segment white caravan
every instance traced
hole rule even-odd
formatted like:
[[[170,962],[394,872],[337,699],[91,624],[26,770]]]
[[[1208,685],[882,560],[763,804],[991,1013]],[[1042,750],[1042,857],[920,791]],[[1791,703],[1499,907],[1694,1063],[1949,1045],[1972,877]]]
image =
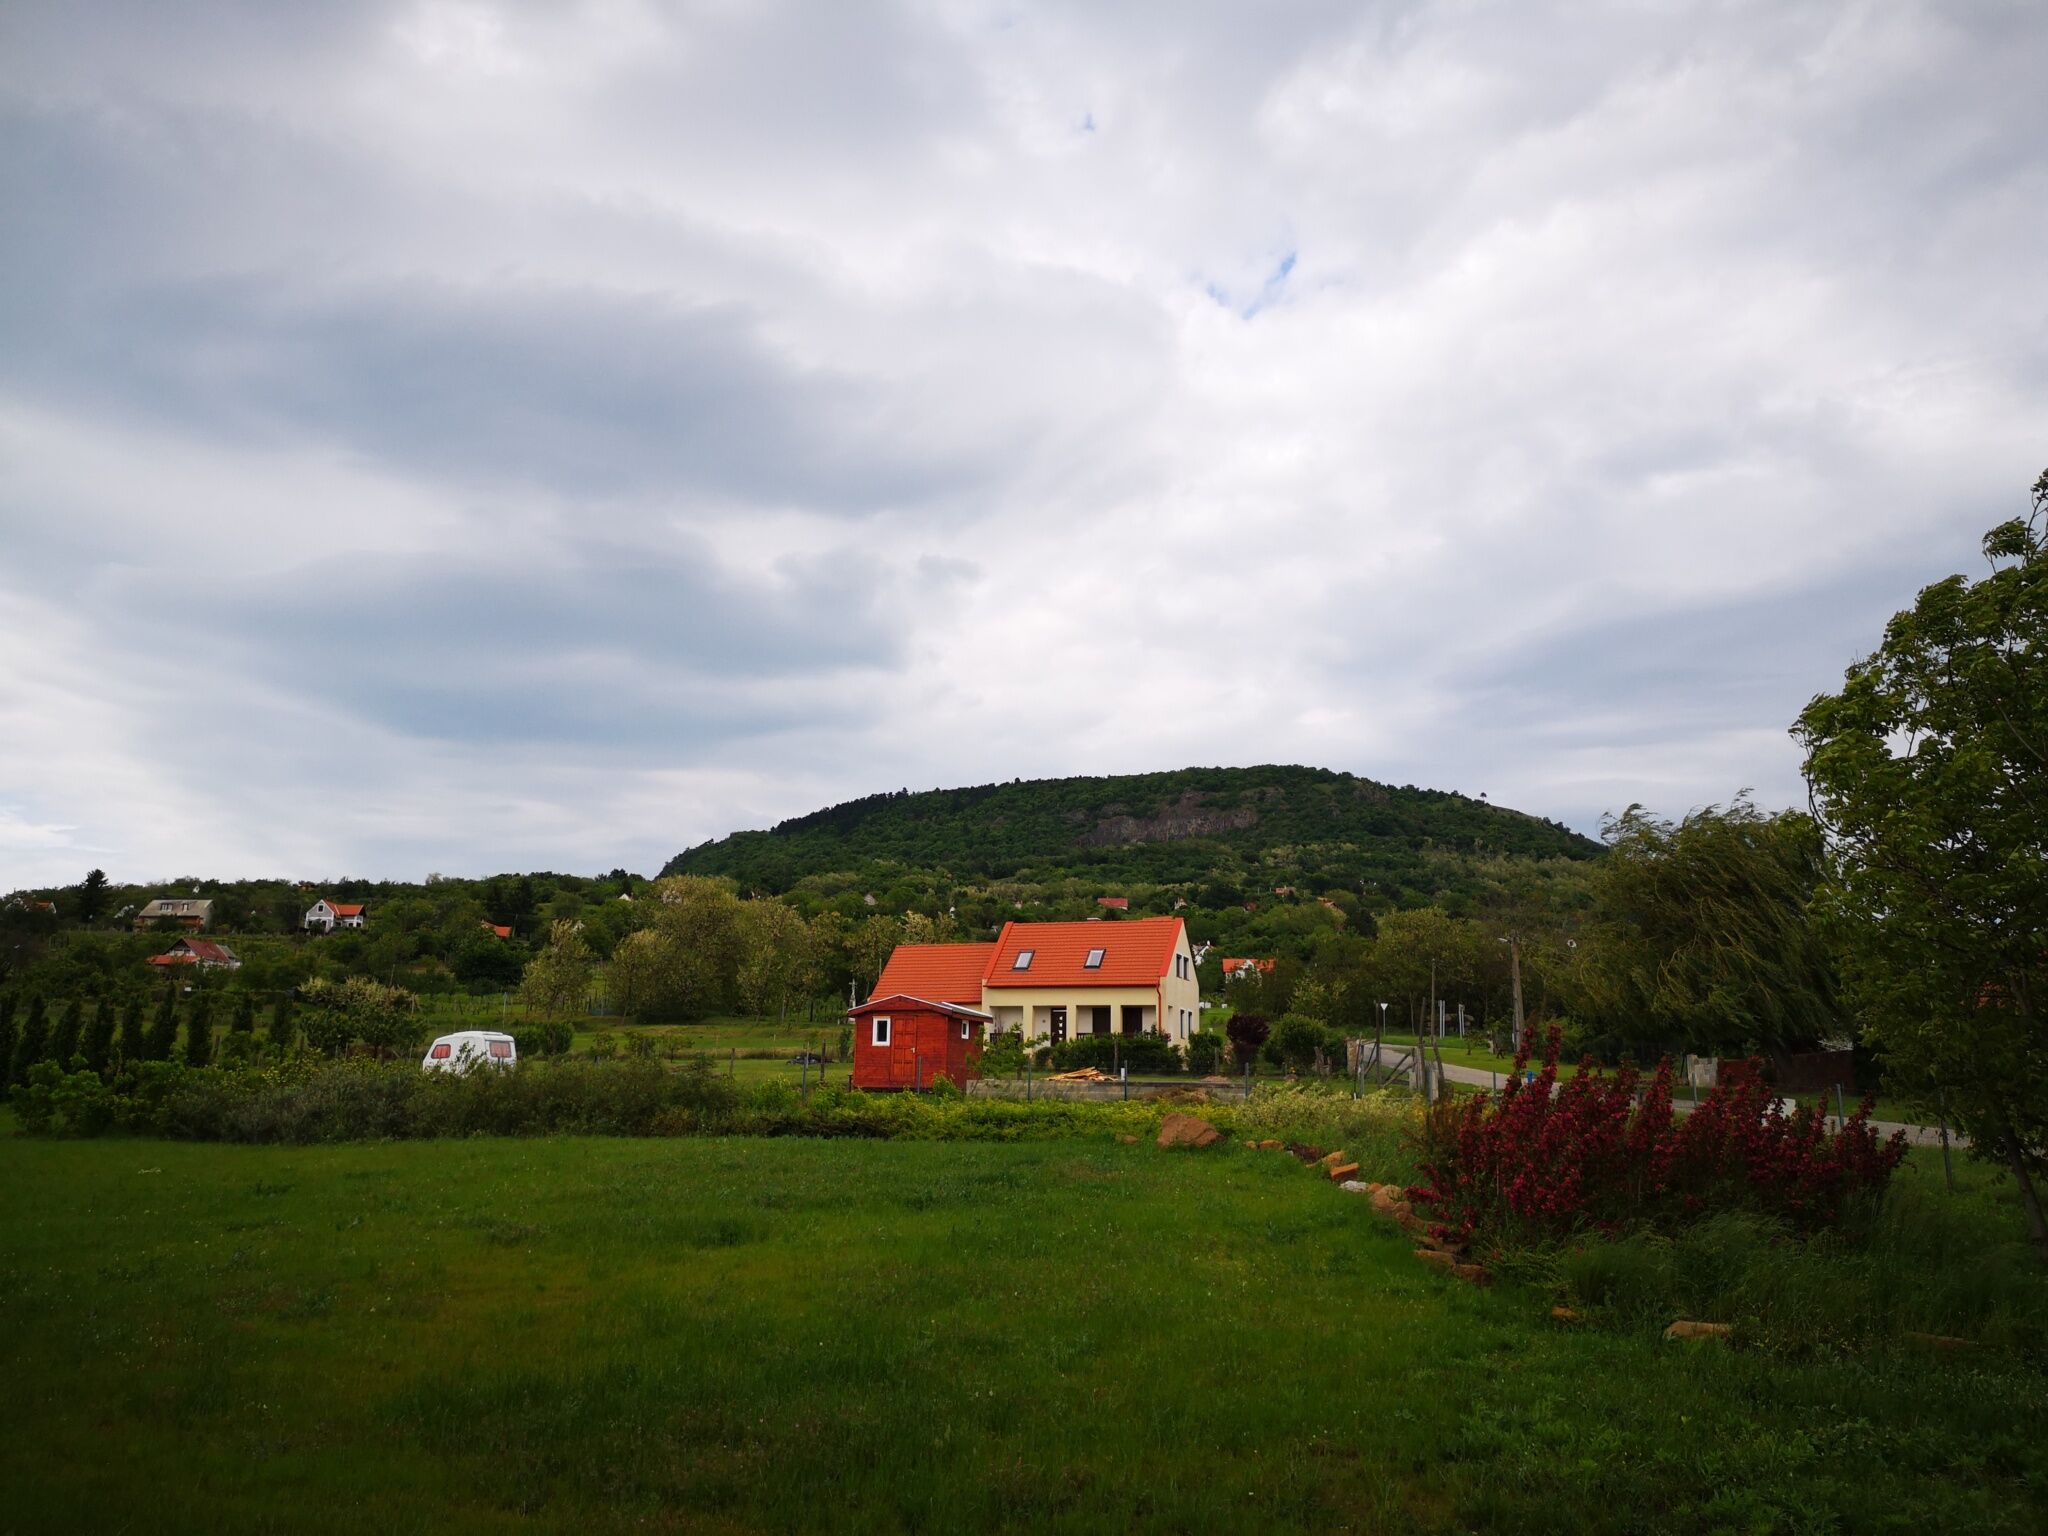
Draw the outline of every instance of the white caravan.
[[[517,1061],[516,1043],[510,1034],[483,1030],[465,1030],[437,1037],[430,1045],[421,1063],[423,1070],[465,1073],[480,1064],[502,1069],[511,1069]]]

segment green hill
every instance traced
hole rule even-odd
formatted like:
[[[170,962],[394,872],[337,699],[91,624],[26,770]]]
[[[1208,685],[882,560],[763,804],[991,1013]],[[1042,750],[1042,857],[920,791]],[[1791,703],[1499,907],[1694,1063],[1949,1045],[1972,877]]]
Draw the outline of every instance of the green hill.
[[[952,880],[1046,883],[1079,877],[1102,883],[1226,885],[1250,881],[1352,889],[1377,884],[1383,897],[1426,895],[1445,885],[1445,860],[1589,859],[1600,845],[1558,824],[1451,792],[1385,785],[1344,773],[1295,765],[1193,769],[1151,774],[1057,779],[869,796],[783,822],[770,830],[741,832],[691,848],[669,861],[662,872],[729,876],[751,891],[782,892],[818,875],[940,870]]]

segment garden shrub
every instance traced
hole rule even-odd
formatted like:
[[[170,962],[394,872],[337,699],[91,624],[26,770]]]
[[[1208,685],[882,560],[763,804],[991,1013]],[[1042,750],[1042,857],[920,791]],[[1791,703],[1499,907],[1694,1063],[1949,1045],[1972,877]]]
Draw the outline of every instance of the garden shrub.
[[[1540,1239],[1591,1227],[1612,1233],[1637,1222],[1669,1228],[1720,1210],[1748,1210],[1780,1218],[1796,1231],[1811,1232],[1836,1224],[1855,1206],[1872,1204],[1905,1154],[1903,1134],[1882,1142],[1869,1126],[1869,1099],[1837,1134],[1828,1134],[1824,1112],[1810,1106],[1785,1116],[1756,1062],[1723,1064],[1719,1084],[1689,1117],[1674,1118],[1668,1057],[1646,1081],[1631,1064],[1605,1075],[1586,1060],[1576,1077],[1557,1084],[1558,1030],[1551,1029],[1541,1071],[1525,1080],[1522,1057],[1500,1093],[1446,1101],[1430,1113],[1419,1182],[1410,1194],[1450,1234],[1512,1240]]]
[[[516,1050],[521,1059],[562,1056],[570,1052],[574,1039],[573,1025],[559,1020],[548,1020],[539,1022],[514,1032]]]
[[[997,1078],[1016,1077],[1023,1073],[1025,1062],[1025,1052],[1021,1034],[1015,1030],[1008,1030],[991,1036],[980,1058],[980,1070],[985,1077]]]
[[[1344,1038],[1340,1032],[1315,1019],[1299,1014],[1291,1013],[1282,1017],[1264,1044],[1262,1053],[1267,1060],[1296,1072],[1310,1071],[1320,1063],[1327,1068],[1333,1062],[1341,1069],[1345,1057]]]
[[[1199,1030],[1187,1041],[1186,1050],[1188,1069],[1193,1074],[1204,1076],[1219,1075],[1223,1072],[1225,1054],[1228,1043],[1224,1035],[1214,1030]]]
[[[1054,1071],[1068,1071],[1091,1067],[1113,1073],[1120,1065],[1138,1074],[1179,1073],[1182,1069],[1183,1059],[1179,1048],[1162,1033],[1149,1032],[1140,1034],[1080,1035],[1052,1047],[1048,1062]]]

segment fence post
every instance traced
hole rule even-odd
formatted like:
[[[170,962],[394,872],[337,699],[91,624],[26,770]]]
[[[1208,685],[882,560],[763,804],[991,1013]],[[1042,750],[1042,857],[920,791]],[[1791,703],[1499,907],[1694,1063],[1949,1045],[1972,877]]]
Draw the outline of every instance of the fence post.
[[[1948,1129],[1946,1121],[1945,1104],[1945,1090],[1938,1097],[1938,1119],[1946,1188],[1949,1193],[1953,1193],[1953,1177]]]
[[[1845,1128],[1846,1122],[1843,1094],[1841,1085],[1838,1080],[1834,1085],[1836,1105],[1837,1131],[1838,1135]]]

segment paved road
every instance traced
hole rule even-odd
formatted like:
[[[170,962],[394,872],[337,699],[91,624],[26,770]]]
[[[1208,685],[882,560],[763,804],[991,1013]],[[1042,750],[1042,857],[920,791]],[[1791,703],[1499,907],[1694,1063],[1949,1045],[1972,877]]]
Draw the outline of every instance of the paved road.
[[[1940,1146],[1941,1134],[1938,1127],[1872,1120],[1871,1125],[1880,1135],[1888,1137],[1892,1132],[1904,1132],[1908,1145],[1921,1146]],[[1497,1086],[1503,1075],[1484,1069],[1474,1068],[1446,1062],[1442,1069],[1452,1082],[1484,1086]],[[1674,1099],[1674,1108],[1680,1113],[1689,1113],[1694,1106],[1686,1096]],[[1963,1147],[1968,1145],[1967,1139],[1952,1131],[1949,1138],[1951,1146]],[[1398,1073],[1406,1075],[1407,1062],[1405,1054],[1393,1060]]]

